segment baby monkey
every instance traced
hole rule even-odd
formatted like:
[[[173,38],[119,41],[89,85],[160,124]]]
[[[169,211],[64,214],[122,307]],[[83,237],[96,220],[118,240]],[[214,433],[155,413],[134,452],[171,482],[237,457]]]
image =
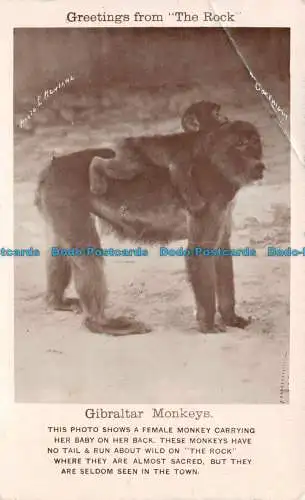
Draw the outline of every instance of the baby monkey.
[[[204,131],[207,133],[212,132],[216,128],[228,122],[228,118],[220,113],[221,106],[216,103],[202,100],[194,103],[188,107],[182,116],[181,123],[182,127],[185,132],[199,131],[200,130]]]

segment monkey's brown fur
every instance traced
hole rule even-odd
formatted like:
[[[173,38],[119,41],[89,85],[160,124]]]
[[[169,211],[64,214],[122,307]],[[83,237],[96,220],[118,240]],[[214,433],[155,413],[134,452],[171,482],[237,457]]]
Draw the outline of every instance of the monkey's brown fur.
[[[231,203],[238,190],[243,186],[262,177],[264,166],[261,161],[262,153],[260,137],[254,126],[246,122],[239,121],[224,125],[210,135],[200,132],[184,133],[165,136],[141,137],[133,139],[132,143],[137,145],[137,161],[142,161],[142,170],[129,180],[107,179],[107,192],[99,195],[99,186],[103,181],[103,175],[92,160],[110,153],[104,149],[88,149],[53,159],[51,165],[42,173],[37,191],[36,202],[43,216],[53,231],[52,245],[65,248],[101,247],[92,216],[96,215],[101,221],[106,221],[120,238],[132,238],[138,242],[161,243],[188,238],[188,248],[192,250],[197,246],[209,248],[230,248]],[[117,335],[144,332],[148,330],[142,323],[130,321],[124,318],[109,320],[105,315],[107,288],[105,281],[102,257],[91,256],[50,257],[48,259],[48,301],[56,307],[68,307],[63,298],[64,292],[70,280],[72,271],[77,292],[86,317],[85,324],[92,331]],[[224,324],[234,326],[245,327],[248,321],[236,315],[235,306],[232,259],[225,257],[199,257],[192,255],[186,258],[188,276],[195,296],[199,329],[203,332],[218,331],[224,327],[215,324],[216,292],[218,296],[218,307]],[[182,196],[173,183],[169,171],[157,164],[164,158],[180,158],[180,151],[182,156],[181,167],[192,165],[190,182],[194,183],[205,204],[203,210],[195,216],[188,211]],[[132,155],[125,157],[126,172],[129,168]],[[120,151],[114,154],[120,158]]]
[[[95,194],[102,195],[107,191],[107,178],[129,180],[141,173],[143,168],[143,162],[149,162],[169,170],[172,182],[176,187],[185,202],[187,209],[193,214],[200,212],[204,206],[205,202],[198,192],[195,183],[191,182],[192,169],[193,165],[189,162],[188,153],[183,148],[183,141],[180,148],[175,141],[174,151],[169,147],[165,149],[161,141],[146,141],[142,138],[128,138],[121,141],[115,148],[112,155],[105,154],[95,157],[91,166],[93,173],[90,177],[94,186]],[[199,101],[189,106],[182,116],[181,123],[185,132],[203,131],[207,134],[228,121],[226,117],[220,114],[220,105],[206,101]],[[94,177],[94,171],[99,171],[98,177]],[[126,169],[126,163],[130,166]]]

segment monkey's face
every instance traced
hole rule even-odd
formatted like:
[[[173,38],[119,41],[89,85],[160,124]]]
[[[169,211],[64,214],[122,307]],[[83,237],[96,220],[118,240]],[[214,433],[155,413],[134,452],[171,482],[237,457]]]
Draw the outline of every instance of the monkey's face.
[[[211,134],[206,140],[206,152],[213,165],[220,170],[223,176],[227,178],[229,182],[240,187],[263,178],[265,166],[262,160],[262,146],[260,136],[257,130],[251,123],[240,121],[235,121],[224,125],[218,130]]]
[[[212,111],[212,117],[217,124],[222,125],[226,123],[228,123],[228,119],[227,116],[226,116],[220,112],[220,105],[215,105]]]
[[[219,126],[227,122],[228,120],[226,116],[220,113],[220,105],[210,102],[205,101],[201,101],[191,105],[185,112],[182,118],[182,128],[187,132],[192,132],[201,130],[206,132],[206,133],[210,132]]]

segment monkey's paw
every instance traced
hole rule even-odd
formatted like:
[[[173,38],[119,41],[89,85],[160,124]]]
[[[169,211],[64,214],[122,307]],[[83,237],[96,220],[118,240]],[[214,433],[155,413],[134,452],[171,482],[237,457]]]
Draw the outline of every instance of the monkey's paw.
[[[234,314],[233,316],[228,318],[224,319],[224,321],[227,326],[234,327],[242,329],[245,329],[251,322],[251,317],[245,318],[241,316]]]
[[[47,295],[46,300],[47,307],[53,310],[58,311],[69,311],[78,314],[82,313],[82,307],[80,302],[78,298],[73,298],[59,299],[52,296],[48,296]]]
[[[209,333],[213,334],[218,333],[222,333],[226,331],[226,325],[221,322],[213,324],[208,324],[204,321],[200,320],[202,321],[198,321],[199,331],[202,333],[209,334]]]
[[[93,333],[101,333],[114,336],[119,336],[141,334],[149,333],[152,330],[143,323],[133,319],[121,316],[120,317],[104,319],[104,322],[99,322],[89,317],[86,318],[84,323],[87,328]]]

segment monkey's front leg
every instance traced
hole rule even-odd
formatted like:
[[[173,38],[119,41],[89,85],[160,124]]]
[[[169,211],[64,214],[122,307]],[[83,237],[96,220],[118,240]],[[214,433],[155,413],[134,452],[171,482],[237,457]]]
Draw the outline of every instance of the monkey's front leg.
[[[195,247],[202,247],[212,249],[216,247],[219,232],[221,223],[220,219],[221,214],[209,205],[207,205],[202,214],[197,216],[193,215],[189,216],[188,231],[188,248],[192,254],[186,257],[186,265],[189,279],[195,296],[196,304],[196,317],[199,326],[199,330],[204,333],[215,333],[226,330],[223,324],[219,325],[215,324],[216,304],[216,284],[215,261],[213,256],[196,255]]]
[[[225,325],[245,329],[251,322],[251,318],[245,318],[235,313],[235,296],[234,277],[232,256],[228,255],[229,256],[220,256],[215,258],[216,280],[217,284],[218,306],[221,317]],[[231,250],[230,241],[230,234],[226,231],[220,243],[221,248]]]
[[[180,165],[178,165],[173,162],[169,163],[169,169],[171,177],[172,182],[178,189],[180,195],[183,199],[190,213],[195,215],[202,211],[206,205],[206,201],[201,197],[194,183],[191,173],[191,168],[188,170]]]

